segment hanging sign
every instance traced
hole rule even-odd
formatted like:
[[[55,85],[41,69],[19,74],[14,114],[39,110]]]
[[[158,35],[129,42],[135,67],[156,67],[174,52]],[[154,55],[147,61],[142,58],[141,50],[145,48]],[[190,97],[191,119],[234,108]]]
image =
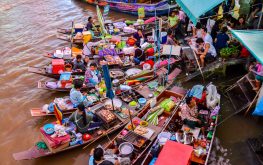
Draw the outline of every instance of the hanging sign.
[[[144,7],[140,7],[139,9],[138,7],[138,17],[140,18],[144,18],[145,16],[145,11]]]

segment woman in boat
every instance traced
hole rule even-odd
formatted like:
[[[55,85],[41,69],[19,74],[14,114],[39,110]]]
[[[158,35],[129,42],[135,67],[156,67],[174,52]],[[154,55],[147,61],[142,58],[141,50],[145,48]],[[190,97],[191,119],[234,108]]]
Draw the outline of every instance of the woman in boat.
[[[83,86],[83,81],[79,79],[75,79],[77,80],[74,80],[74,87],[71,89],[70,94],[70,99],[74,107],[76,107],[80,104],[83,103],[85,107],[87,107],[93,103],[91,101],[90,103],[87,99],[87,93],[84,92],[83,95],[80,91]]]
[[[192,97],[187,97],[186,100],[186,104],[182,105],[181,110],[181,118],[184,123],[185,124],[191,128],[200,127],[202,131],[203,135],[205,135],[203,126],[203,122],[198,118],[198,110],[196,102],[194,98]]]
[[[85,67],[84,63],[82,59],[82,55],[77,55],[76,58],[73,63],[73,71],[80,72],[84,72],[86,69],[86,65]]]
[[[146,60],[146,56],[144,52],[140,47],[138,43],[136,43],[134,47],[135,47],[134,56],[134,61],[136,65],[138,65],[142,62]]]
[[[256,87],[253,89],[257,91],[260,89],[261,85],[261,84],[263,81],[263,67],[261,63],[257,61],[256,65],[251,65],[249,68],[250,71],[256,74],[255,80],[256,84]]]
[[[246,22],[245,23],[245,18],[241,16],[240,18],[239,16],[238,22],[235,28],[235,29],[240,30],[244,30],[248,28]]]
[[[77,106],[77,110],[70,115],[69,120],[69,121],[73,122],[76,126],[77,127],[77,131],[83,134],[88,132],[89,130],[93,130],[100,127],[102,124],[102,122],[101,122],[97,119],[95,115],[94,115],[90,112],[86,112],[86,110],[84,104],[83,105],[82,103]]]
[[[172,11],[169,17],[168,18],[169,23],[168,24],[170,31],[171,29],[174,34],[176,32],[174,31],[178,28],[179,22],[180,20],[178,15],[179,13],[177,10],[176,11]]]
[[[97,69],[97,65],[95,63],[91,63],[89,68],[86,70],[85,75],[85,84],[90,87],[94,87],[95,86],[99,83],[100,83],[101,79],[101,75],[99,71]]]
[[[100,147],[98,147],[92,150],[91,151],[90,155],[89,164],[98,165],[119,165],[119,163],[118,159],[114,159],[116,160],[114,162],[116,163],[112,163],[112,159],[111,161],[104,158],[105,152],[104,154],[104,150]]]
[[[205,41],[201,38],[198,38],[196,41],[196,46],[197,44],[198,48],[196,51],[196,55],[197,53],[200,57],[201,65],[201,67],[204,67],[205,63],[205,60],[214,60],[216,58],[217,54],[215,47],[210,43],[208,42],[203,42]]]
[[[93,19],[94,18],[90,17],[88,18],[88,22],[86,26],[86,30],[89,30],[87,31],[92,30],[94,29],[94,24]]]
[[[138,28],[136,33],[132,34],[134,35],[130,37],[133,38],[135,40],[135,44],[141,45],[141,41],[142,39],[144,43],[145,37],[143,33],[141,28]]]

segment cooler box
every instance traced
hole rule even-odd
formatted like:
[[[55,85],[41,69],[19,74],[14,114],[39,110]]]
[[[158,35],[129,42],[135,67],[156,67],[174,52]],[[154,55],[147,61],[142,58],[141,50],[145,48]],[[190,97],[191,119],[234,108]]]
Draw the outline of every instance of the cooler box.
[[[52,59],[52,73],[55,74],[59,74],[59,73],[64,71],[65,67],[65,63],[63,59]]]
[[[81,32],[82,34],[84,27],[84,25],[82,24],[78,24],[78,23],[74,25],[74,29],[75,33]]]

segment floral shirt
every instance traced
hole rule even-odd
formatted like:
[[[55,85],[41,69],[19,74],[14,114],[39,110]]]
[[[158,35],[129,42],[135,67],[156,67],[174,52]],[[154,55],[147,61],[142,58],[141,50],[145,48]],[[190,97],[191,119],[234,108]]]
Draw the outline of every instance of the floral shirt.
[[[185,104],[181,106],[181,116],[182,120],[186,119],[192,121],[196,121],[198,120],[197,117],[198,114],[197,107],[195,107],[191,109],[187,104]]]
[[[97,85],[101,80],[101,75],[99,71],[98,70],[94,71],[92,71],[89,69],[87,69],[85,73],[85,83],[87,84],[92,83],[90,84]]]

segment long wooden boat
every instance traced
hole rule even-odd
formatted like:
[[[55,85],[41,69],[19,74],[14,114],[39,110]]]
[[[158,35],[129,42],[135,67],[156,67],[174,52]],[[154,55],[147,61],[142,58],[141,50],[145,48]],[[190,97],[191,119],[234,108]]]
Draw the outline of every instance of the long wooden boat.
[[[132,119],[132,122],[136,128],[133,130],[131,129],[132,125],[130,122],[126,125],[124,129],[109,143],[106,145],[105,150],[111,150],[119,148],[122,143],[127,142],[133,145],[134,149],[131,156],[130,155],[131,163],[129,164],[140,164],[141,160],[143,156],[148,150],[155,140],[160,132],[166,127],[169,122],[166,121],[170,121],[177,112],[180,104],[181,104],[181,101],[178,101],[177,105],[173,108],[172,108],[170,112],[166,112],[164,111],[158,118],[159,122],[158,125],[154,125],[149,123],[144,128],[148,130],[149,131],[145,134],[140,134],[135,130],[139,128],[137,127],[142,127],[141,124],[137,125],[134,123],[144,123],[151,109],[150,103],[138,114],[138,116]],[[176,99],[181,100],[185,97],[181,95],[167,90],[164,90],[156,99],[156,105],[158,105],[164,100],[168,98],[173,97],[178,98]],[[119,152],[115,153],[113,154],[119,154],[117,153]]]
[[[148,1],[144,3],[128,3],[117,1],[110,0],[102,1],[98,3],[94,0],[84,0],[88,3],[92,5],[98,5],[102,7],[108,5],[110,5],[110,10],[116,11],[138,16],[138,8],[139,8],[143,7],[145,10],[145,16],[147,17],[151,17],[157,15],[168,15],[168,13],[176,8],[177,6],[176,4],[170,5],[168,4],[168,0],[163,0],[158,2],[154,4],[150,4],[150,1]]]
[[[213,121],[210,119],[211,120],[209,124],[212,122],[214,123],[215,127],[214,125],[212,133],[212,138],[210,139],[200,139],[197,140],[197,138],[200,131],[200,128],[191,129],[190,133],[191,132],[195,137],[196,135],[195,140],[196,140],[193,145],[195,147],[192,147],[191,145],[193,151],[192,152],[189,156],[188,160],[185,160],[191,164],[195,164],[206,165],[208,164],[210,154],[211,154],[213,142],[215,137],[216,130],[216,126],[218,122],[218,115],[215,115],[216,119]],[[178,109],[177,113],[173,117],[173,118],[170,123],[164,128],[163,132],[167,132],[171,133],[172,135],[180,129],[182,130],[188,126],[183,125],[180,123],[181,119],[180,115],[179,117],[180,109]],[[147,165],[156,162],[156,161],[158,158],[159,157],[154,157],[150,149],[147,154],[141,160],[141,165]],[[193,149],[196,149],[199,144],[203,142],[206,142],[206,146],[204,146],[205,151],[206,149],[206,154],[204,155],[197,156],[195,153],[195,151]],[[153,146],[156,146],[160,144],[158,138],[153,144]],[[163,146],[161,145],[159,153],[162,151]],[[176,161],[177,158],[173,158],[172,162],[173,161]],[[174,125],[170,127],[169,124],[172,124]],[[163,162],[158,162],[159,164]],[[206,132],[208,132],[207,129]]]
[[[62,152],[66,151],[85,145],[89,145],[96,142],[101,139],[105,136],[107,136],[114,132],[115,132],[120,129],[127,124],[129,120],[128,117],[121,117],[117,111],[113,113],[115,117],[114,121],[109,123],[105,122],[104,122],[103,127],[99,127],[101,128],[88,133],[91,135],[91,139],[84,141],[80,145],[80,143],[70,146],[69,144],[66,144],[66,146],[61,145],[60,147],[54,149],[48,145],[46,146],[49,148],[47,149],[40,149],[39,150],[37,146],[34,146],[28,150],[16,153],[13,154],[14,159],[17,160],[25,160],[38,158],[53,155]],[[105,109],[103,104],[101,103],[91,107],[90,111],[91,111],[95,114],[100,118],[102,117],[98,115],[101,110]],[[132,116],[136,116],[142,109],[141,109],[137,111],[132,111]],[[42,133],[41,132],[42,139],[46,144],[48,144],[44,134]],[[103,132],[102,134],[98,132]],[[127,105],[123,104],[124,105],[127,107]],[[101,120],[104,121],[105,121],[106,120]]]

